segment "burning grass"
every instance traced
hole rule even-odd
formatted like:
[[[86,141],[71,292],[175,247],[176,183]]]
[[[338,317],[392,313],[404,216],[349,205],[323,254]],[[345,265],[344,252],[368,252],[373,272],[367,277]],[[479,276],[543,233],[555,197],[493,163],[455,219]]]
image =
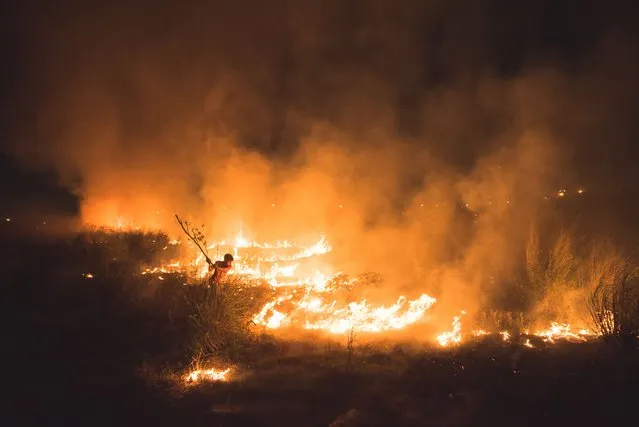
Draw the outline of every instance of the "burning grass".
[[[315,419],[327,426],[354,408],[367,419],[380,419],[389,426],[398,420],[407,425],[424,424],[467,412],[496,425],[501,421],[489,417],[495,412],[491,402],[505,402],[520,413],[533,405],[550,409],[572,395],[581,406],[604,384],[608,387],[620,387],[622,362],[607,362],[598,342],[572,325],[548,323],[527,333],[516,325],[522,322],[517,311],[459,314],[458,329],[433,326],[427,334],[429,310],[421,320],[389,332],[348,332],[342,334],[304,328],[304,323],[271,329],[251,323],[252,317],[277,296],[297,289],[304,296],[306,283],[293,276],[275,277],[280,287],[258,277],[242,274],[231,275],[218,294],[197,285],[199,278],[180,271],[141,274],[148,266],[134,258],[134,250],[120,246],[124,252],[86,245],[92,240],[83,238],[25,250],[47,273],[48,281],[37,280],[30,264],[13,268],[15,285],[7,290],[8,311],[15,314],[21,324],[34,326],[10,352],[22,363],[47,368],[21,375],[21,384],[53,384],[57,387],[34,397],[38,402],[49,402],[53,393],[73,401],[108,402],[109,407],[123,399],[130,403],[126,413],[138,408],[151,408],[154,413],[168,407],[172,409],[159,418],[174,416],[181,426],[196,418],[198,423],[219,424],[221,417],[232,424],[262,425],[267,417],[285,425],[304,425],[304,420]],[[349,293],[356,302],[366,298],[371,306],[389,306],[358,287],[379,285],[380,277],[334,275],[335,284],[326,285],[324,298],[332,297],[347,308]],[[176,262],[159,244],[150,258],[162,266]],[[441,348],[434,338],[447,329],[459,342]],[[537,392],[559,386],[568,388],[558,396]],[[141,366],[148,366],[137,378],[128,378]],[[478,398],[485,415],[473,412]],[[60,403],[52,402],[47,415],[58,409]],[[581,382],[572,389],[573,377],[578,374]],[[199,351],[207,341],[212,343],[207,351]],[[590,390],[582,384],[594,377]],[[44,344],[40,347],[30,347],[31,340]],[[261,271],[270,271],[270,266],[260,263]],[[307,266],[301,264],[295,274],[301,274]],[[81,275],[90,271],[94,277],[89,279]],[[113,386],[124,378],[122,388]],[[291,314],[281,305],[282,314]]]

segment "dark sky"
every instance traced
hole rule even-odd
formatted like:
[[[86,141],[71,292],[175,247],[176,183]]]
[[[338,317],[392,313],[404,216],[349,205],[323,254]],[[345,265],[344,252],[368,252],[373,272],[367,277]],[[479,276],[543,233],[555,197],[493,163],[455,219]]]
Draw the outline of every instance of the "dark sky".
[[[68,188],[83,180],[95,162],[128,163],[144,150],[174,152],[174,139],[185,132],[232,133],[238,143],[274,157],[291,155],[314,123],[327,122],[365,141],[378,130],[403,138],[463,170],[504,142],[504,135],[534,127],[547,129],[565,153],[570,179],[602,191],[623,193],[633,200],[639,180],[636,143],[639,132],[637,16],[631,2],[523,0],[459,1],[231,1],[181,2],[132,0],[103,2],[67,1],[17,1],[4,5],[2,57],[2,192],[16,198],[62,199],[52,182],[57,172]],[[197,143],[189,143],[190,149],[198,150]],[[94,132],[101,137],[89,141]]]

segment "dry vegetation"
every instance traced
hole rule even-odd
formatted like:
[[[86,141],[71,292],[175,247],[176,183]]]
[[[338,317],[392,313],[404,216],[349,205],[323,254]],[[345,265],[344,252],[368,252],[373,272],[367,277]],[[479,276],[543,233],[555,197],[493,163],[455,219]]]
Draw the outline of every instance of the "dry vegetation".
[[[474,416],[499,424],[500,418],[515,419],[529,409],[519,402],[542,402],[550,413],[564,413],[559,404],[565,396],[587,402],[594,395],[584,394],[588,386],[573,387],[572,376],[593,378],[606,386],[619,388],[632,379],[625,359],[610,358],[596,343],[549,346],[534,340],[535,349],[522,353],[520,345],[503,343],[499,337],[471,342],[456,349],[439,351],[431,346],[389,341],[372,343],[351,332],[348,336],[325,341],[311,335],[293,340],[273,338],[251,324],[250,317],[269,294],[267,288],[238,277],[214,290],[203,286],[185,286],[186,276],[165,273],[163,279],[139,273],[146,264],[172,255],[165,235],[142,233],[106,233],[99,231],[79,235],[62,242],[16,243],[2,249],[20,252],[28,262],[2,266],[5,277],[10,277],[5,300],[13,303],[6,310],[30,330],[9,347],[16,363],[34,367],[19,380],[26,385],[45,382],[53,386],[32,391],[32,399],[45,403],[40,413],[18,408],[32,425],[57,418],[65,422],[74,417],[95,425],[122,422],[122,414],[137,414],[145,424],[153,417],[155,425],[194,425],[226,419],[230,425],[262,425],[278,418],[281,425],[300,425],[301,420],[317,419],[316,425],[340,424],[359,417],[365,425],[375,425],[372,420],[383,420],[382,424],[411,425],[427,420],[466,426]],[[548,252],[529,262],[531,289],[538,301],[545,301],[554,289],[581,289],[581,306],[588,308],[603,337],[626,337],[637,332],[636,273],[628,260],[606,251],[594,251],[581,257],[563,233]],[[181,374],[195,366],[206,367],[212,364],[238,367],[232,383],[183,388]],[[530,321],[514,304],[512,310],[485,310],[483,322],[490,326],[525,328]],[[77,403],[93,414],[82,418],[76,409],[51,398],[53,394]],[[548,387],[550,381],[564,393],[539,394],[537,390]],[[526,414],[541,423],[543,414]],[[31,272],[33,263],[41,267],[41,274]],[[534,315],[535,300],[529,295]],[[506,401],[511,409],[502,408]]]

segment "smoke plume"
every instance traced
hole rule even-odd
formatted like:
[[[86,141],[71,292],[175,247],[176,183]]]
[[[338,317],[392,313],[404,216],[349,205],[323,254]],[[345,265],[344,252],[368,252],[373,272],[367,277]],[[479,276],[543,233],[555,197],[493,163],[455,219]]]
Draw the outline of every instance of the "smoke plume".
[[[11,151],[30,165],[56,168],[63,183],[81,199],[81,219],[86,224],[138,226],[176,231],[172,215],[178,212],[204,225],[214,239],[242,233],[257,240],[310,240],[325,232],[335,247],[335,268],[384,273],[390,293],[431,288],[443,307],[472,309],[514,271],[532,221],[540,218],[547,196],[562,186],[584,182],[584,169],[604,177],[603,167],[579,162],[581,151],[616,158],[623,149],[602,150],[597,142],[605,134],[623,139],[634,112],[618,80],[637,74],[636,56],[630,55],[628,36],[617,27],[619,10],[574,13],[544,2],[530,2],[530,11],[507,14],[505,2],[285,2],[155,2],[126,1],[101,5],[67,2],[19,11],[15,26],[24,50],[22,81],[26,89],[16,110],[24,112]]]

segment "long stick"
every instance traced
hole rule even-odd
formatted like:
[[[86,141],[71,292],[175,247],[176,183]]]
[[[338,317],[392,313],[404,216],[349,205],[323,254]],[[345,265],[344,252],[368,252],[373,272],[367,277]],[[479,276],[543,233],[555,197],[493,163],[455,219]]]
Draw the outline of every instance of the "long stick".
[[[184,223],[179,217],[176,213],[175,215],[176,219],[182,229],[185,233],[196,245],[200,250],[204,256],[208,264],[211,265],[212,263],[206,252],[197,241],[190,233]]]

